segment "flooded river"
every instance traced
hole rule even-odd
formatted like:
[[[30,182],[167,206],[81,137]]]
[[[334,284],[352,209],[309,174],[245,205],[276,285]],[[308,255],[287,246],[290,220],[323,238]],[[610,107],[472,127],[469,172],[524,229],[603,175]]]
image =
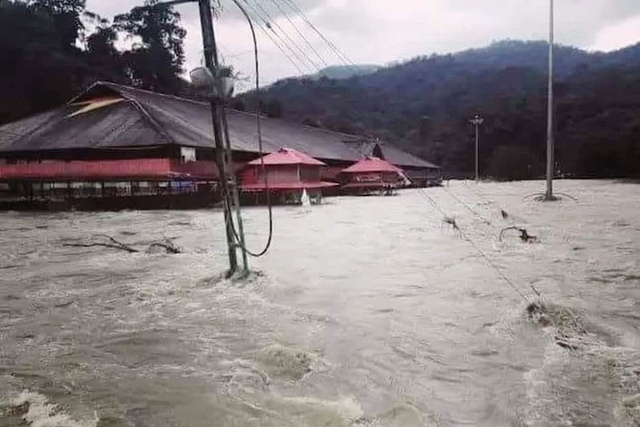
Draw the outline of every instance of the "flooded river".
[[[450,187],[405,191],[394,197],[336,198],[313,208],[287,207],[275,209],[274,245],[266,257],[251,262],[255,273],[246,281],[233,282],[220,278],[226,263],[222,216],[218,211],[90,213],[0,213],[0,426],[344,426],[637,426],[640,421],[640,185],[601,181],[559,181],[557,188],[573,197],[557,203],[539,203],[523,197],[543,189],[542,182],[498,184],[451,183]],[[264,209],[249,208],[244,211],[248,245],[257,250],[266,240],[267,216]],[[143,251],[132,254],[104,247],[78,248],[65,244],[85,241],[95,234],[106,234]],[[145,251],[150,243],[167,237],[184,251],[177,255]],[[522,244],[515,230],[499,233],[508,226],[521,226],[540,239],[540,243]],[[546,312],[529,316],[528,302],[543,302]],[[454,218],[459,231],[442,221],[444,215]]]

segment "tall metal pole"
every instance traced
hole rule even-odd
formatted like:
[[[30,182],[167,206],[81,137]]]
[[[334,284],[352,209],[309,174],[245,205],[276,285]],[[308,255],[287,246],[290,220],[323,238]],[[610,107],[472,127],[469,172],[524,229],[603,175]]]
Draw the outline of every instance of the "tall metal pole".
[[[477,184],[479,181],[479,125],[477,122],[475,125],[475,178]]]
[[[217,96],[212,98],[210,102],[214,136],[216,161],[218,167],[220,184],[223,195],[224,207],[224,216],[226,227],[226,236],[228,248],[229,268],[229,274],[231,275],[237,272],[238,266],[236,248],[236,241],[233,228],[232,202],[229,197],[227,167],[228,167],[224,153],[224,147],[221,118],[223,113],[220,100]],[[213,23],[213,19],[210,0],[198,0],[203,39],[205,66],[217,77],[219,64],[218,60]],[[217,93],[222,94],[218,89]]]
[[[553,89],[554,77],[554,66],[553,62],[554,46],[554,0],[550,0],[549,42],[549,70],[548,93],[548,112],[547,135],[547,168],[545,200],[549,201],[554,200],[553,191],[553,181],[555,165],[554,152],[554,93]]]
[[[483,124],[484,120],[478,113],[472,118],[469,122],[475,126],[475,178],[477,184],[480,180],[479,167],[479,127]]]

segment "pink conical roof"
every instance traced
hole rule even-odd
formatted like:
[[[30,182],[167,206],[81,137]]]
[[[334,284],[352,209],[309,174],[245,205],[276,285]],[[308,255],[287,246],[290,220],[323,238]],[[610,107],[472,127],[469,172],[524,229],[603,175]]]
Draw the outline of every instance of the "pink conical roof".
[[[263,160],[259,159],[254,160],[248,163],[250,165],[261,165],[264,160],[264,165],[305,165],[324,166],[324,163],[314,158],[296,150],[288,148],[282,148],[277,151],[269,154],[263,157]]]
[[[386,161],[376,157],[368,157],[341,171],[344,173],[360,173],[383,172],[402,172],[399,168]]]

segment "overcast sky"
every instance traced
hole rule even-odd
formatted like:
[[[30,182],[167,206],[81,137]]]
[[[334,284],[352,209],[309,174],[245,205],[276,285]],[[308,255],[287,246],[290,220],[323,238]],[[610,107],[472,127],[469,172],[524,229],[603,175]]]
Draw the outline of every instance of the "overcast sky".
[[[241,4],[247,4],[257,23],[269,21],[273,30],[265,30],[271,34],[277,32],[289,54],[297,65],[294,65],[263,32],[259,30],[262,81],[268,83],[280,78],[311,72],[317,66],[343,64],[329,47],[287,4],[292,2],[299,7],[320,32],[354,63],[371,64],[384,64],[425,54],[452,52],[474,47],[480,47],[500,39],[546,39],[548,32],[548,0],[275,0],[239,0]],[[614,50],[640,41],[640,0],[556,0],[556,42],[594,50]],[[253,76],[252,45],[248,26],[231,0],[222,0],[222,14],[216,22],[216,33],[223,60],[246,76]],[[197,7],[195,3],[175,7],[183,15],[183,23],[188,32],[186,43],[187,70],[201,63],[201,41]],[[141,4],[144,0],[87,0],[88,9],[107,17],[127,11],[134,6]],[[316,56],[310,45],[320,54]]]

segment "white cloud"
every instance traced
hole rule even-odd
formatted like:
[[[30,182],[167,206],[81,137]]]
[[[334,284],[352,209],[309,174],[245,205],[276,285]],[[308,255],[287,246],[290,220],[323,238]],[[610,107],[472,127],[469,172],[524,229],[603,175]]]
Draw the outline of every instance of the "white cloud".
[[[244,4],[249,3],[252,11],[263,16],[279,34],[279,25],[307,54],[300,53],[286,36],[279,42],[298,65],[301,69],[311,73],[312,63],[323,65],[288,20],[292,20],[311,42],[328,64],[341,64],[340,60],[322,40],[290,8],[288,16],[283,16],[276,4],[286,7],[286,1],[292,1],[304,10],[314,24],[354,62],[382,64],[423,54],[451,52],[472,47],[479,47],[499,39],[546,39],[548,31],[548,0],[396,0],[392,2],[385,0],[239,0]],[[640,41],[640,0],[556,0],[556,42],[586,48],[613,49]],[[252,44],[248,26],[230,0],[223,0],[224,13],[216,23],[217,38],[224,60],[247,76],[253,76]],[[258,29],[263,78],[266,82],[301,73],[262,31]],[[199,65],[202,50],[196,4],[186,4],[176,8],[182,13],[185,26],[189,32],[186,42],[187,68]],[[108,16],[124,12],[143,0],[87,0],[89,9]],[[266,10],[268,17],[257,7],[258,3]]]
[[[609,51],[616,50],[628,46],[630,40],[640,40],[640,16],[637,16],[618,23],[604,27],[596,34],[594,42],[591,47],[592,50]]]

